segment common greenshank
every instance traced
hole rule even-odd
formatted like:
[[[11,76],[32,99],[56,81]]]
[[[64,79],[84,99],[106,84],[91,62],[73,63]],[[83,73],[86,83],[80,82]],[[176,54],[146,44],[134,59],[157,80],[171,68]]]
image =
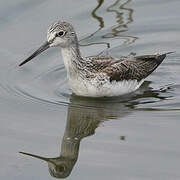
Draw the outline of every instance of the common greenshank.
[[[94,56],[82,58],[79,47],[78,40],[76,33],[73,27],[70,23],[60,21],[50,26],[47,33],[47,41],[37,50],[29,57],[18,66],[21,66],[29,61],[35,57],[42,52],[51,47],[61,47],[61,50],[65,67],[67,71],[67,75],[70,87],[75,94],[79,96],[98,97],[107,97],[118,96],[132,92],[138,89],[144,81],[146,77],[150,75],[162,62],[168,53],[169,54],[173,52],[152,55],[148,55],[132,57],[125,57],[115,58],[108,56]]]

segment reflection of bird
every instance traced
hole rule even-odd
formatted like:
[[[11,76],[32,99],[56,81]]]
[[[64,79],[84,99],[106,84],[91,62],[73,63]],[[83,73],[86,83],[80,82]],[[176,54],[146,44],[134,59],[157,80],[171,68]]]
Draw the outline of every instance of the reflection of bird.
[[[77,95],[82,96],[99,97],[112,96],[116,96],[128,93],[136,90],[143,83],[144,79],[156,69],[162,62],[168,53],[135,57],[130,57],[132,58],[125,57],[117,59],[112,57],[96,56],[82,59],[79,48],[78,41],[76,34],[72,25],[66,22],[57,22],[50,27],[48,31],[47,38],[48,40],[36,51],[33,54],[20,64],[20,66],[26,63],[39,54],[50,47],[60,46],[61,48],[64,62],[67,72],[69,83],[73,92]]]
[[[128,114],[130,108],[124,106],[124,104],[119,106],[119,111],[108,111],[110,105],[112,107],[117,105],[113,103],[106,103],[99,101],[99,102],[92,99],[87,100],[87,99],[80,98],[72,95],[71,99],[71,103],[68,108],[68,113],[66,126],[61,146],[61,152],[59,157],[53,158],[47,158],[28,153],[22,152],[20,153],[27,155],[46,161],[48,164],[50,175],[57,178],[65,178],[70,175],[71,172],[78,158],[80,143],[82,139],[95,133],[95,129],[99,126],[100,123],[107,119],[111,118],[115,119],[120,116],[124,116]]]

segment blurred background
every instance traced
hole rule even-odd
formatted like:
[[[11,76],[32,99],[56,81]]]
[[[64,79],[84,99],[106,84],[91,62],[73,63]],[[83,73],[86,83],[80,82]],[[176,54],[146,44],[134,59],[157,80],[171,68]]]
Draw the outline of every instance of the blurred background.
[[[6,180],[37,179],[42,180],[58,178],[77,179],[120,180],[176,180],[180,180],[180,145],[179,141],[180,131],[180,25],[180,0],[153,0],[149,1],[141,0],[75,0],[55,0],[51,1],[43,0],[0,0],[0,127],[0,179]],[[116,57],[152,54],[159,52],[175,51],[175,53],[168,56],[158,69],[151,75],[147,79],[140,89],[133,93],[122,97],[101,99],[83,98],[74,96],[68,86],[66,74],[59,48],[51,49],[37,57],[34,61],[21,68],[17,66],[45,41],[48,27],[58,20],[64,20],[73,24],[77,33],[81,50],[83,56],[96,55],[100,53],[109,54]],[[19,153],[21,151],[31,154],[24,155]]]

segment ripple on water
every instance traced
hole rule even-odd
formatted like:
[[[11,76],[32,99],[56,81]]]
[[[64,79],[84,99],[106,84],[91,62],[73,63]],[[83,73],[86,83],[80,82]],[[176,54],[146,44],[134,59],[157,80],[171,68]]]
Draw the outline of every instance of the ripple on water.
[[[69,89],[64,66],[59,66],[61,67],[51,68],[47,72],[43,72],[36,76],[34,76],[30,79],[26,77],[22,77],[20,71],[12,71],[8,75],[4,74],[5,80],[1,84],[1,89],[7,92],[12,95],[16,96],[23,101],[25,99],[33,101],[37,101],[41,103],[49,103],[59,105],[68,105],[70,102],[72,105],[71,99],[73,95],[71,90]],[[179,106],[178,102],[174,102],[174,97],[177,93],[176,89],[180,89],[180,85],[174,85],[170,84],[159,87],[153,86],[153,83],[149,81],[145,81],[145,82],[136,92],[126,95],[122,97],[108,98],[89,98],[77,97],[74,106],[81,106],[89,108],[101,108],[119,110],[122,103],[126,106],[138,110],[144,109],[145,110],[150,110],[154,109],[158,110],[176,110]],[[89,101],[89,103],[86,102]]]

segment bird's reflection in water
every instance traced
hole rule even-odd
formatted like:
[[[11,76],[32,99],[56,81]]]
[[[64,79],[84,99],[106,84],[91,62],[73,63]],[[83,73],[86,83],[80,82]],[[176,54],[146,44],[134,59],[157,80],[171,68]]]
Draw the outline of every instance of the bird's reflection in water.
[[[21,151],[21,153],[43,160],[47,162],[51,176],[58,178],[65,178],[69,176],[78,158],[79,152],[80,143],[83,138],[90,136],[94,134],[96,129],[99,125],[107,120],[120,119],[126,116],[134,111],[135,106],[145,102],[143,100],[141,103],[141,99],[150,98],[154,99],[155,102],[163,100],[167,98],[161,94],[168,92],[168,88],[162,91],[152,91],[149,87],[150,82],[146,81],[141,89],[141,92],[134,93],[127,96],[117,98],[98,99],[77,97],[72,95],[70,99],[70,103],[68,107],[68,112],[66,126],[63,138],[62,140],[60,156],[53,158],[47,158],[27,153]],[[125,140],[125,136],[123,134],[120,138],[120,140]],[[150,100],[149,102],[151,103],[154,101]]]
[[[99,126],[99,124],[106,120],[111,119],[115,119],[120,116],[124,116],[128,114],[130,108],[126,107],[124,104],[118,106],[119,111],[117,111],[116,103],[112,103],[108,100],[99,100],[86,98],[82,98],[74,96],[71,96],[71,102],[68,108],[68,112],[66,126],[63,138],[62,140],[60,156],[53,158],[47,158],[27,153],[21,152],[22,153],[46,161],[48,164],[50,175],[57,178],[65,178],[69,176],[78,158],[80,143],[82,139],[95,133],[95,129]]]

